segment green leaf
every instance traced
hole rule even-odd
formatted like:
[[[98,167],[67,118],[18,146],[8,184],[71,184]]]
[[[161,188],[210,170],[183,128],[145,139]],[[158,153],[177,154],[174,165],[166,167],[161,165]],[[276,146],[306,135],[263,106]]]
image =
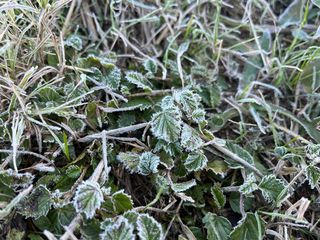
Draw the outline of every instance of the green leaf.
[[[95,213],[96,209],[99,209],[103,200],[103,194],[98,183],[94,182],[90,180],[87,180],[80,184],[77,189],[74,199],[73,203],[76,210],[76,212],[85,214],[88,219],[93,218],[93,217]]]
[[[197,151],[199,152],[194,152],[190,153],[184,163],[185,168],[190,172],[195,171],[201,170],[205,168],[207,166],[207,162],[208,162],[207,158],[203,153],[202,151]]]
[[[73,34],[69,36],[64,42],[65,45],[73,48],[78,51],[81,51],[83,47],[82,39],[77,35],[75,34]]]
[[[139,161],[138,168],[138,172],[143,175],[148,175],[152,173],[156,173],[158,171],[157,168],[160,162],[160,158],[156,155],[151,152],[145,152],[140,156]]]
[[[19,204],[17,208],[20,213],[28,218],[29,217],[31,217],[37,219],[48,214],[52,204],[52,197],[50,192],[44,185],[40,185],[34,189],[33,190],[30,194],[30,195],[24,198]]]
[[[320,168],[317,167],[313,165],[309,165],[306,169],[306,172],[307,178],[312,189],[314,189],[319,182],[320,178]]]
[[[131,224],[129,224],[127,219],[121,216],[113,223],[106,227],[104,231],[100,236],[100,240],[133,240],[135,239],[135,235],[133,233],[133,228]]]
[[[139,155],[139,154],[132,152],[120,152],[118,156],[117,155],[117,160],[121,162],[127,170],[131,173],[137,172],[138,170],[138,166],[140,162]]]
[[[79,177],[81,173],[81,168],[79,166],[75,165],[71,165],[67,168],[66,173],[69,178],[74,178],[74,179]]]
[[[62,97],[54,88],[48,86],[41,88],[38,92],[38,99],[39,101],[44,103],[51,102],[60,102],[62,98]]]
[[[174,100],[179,104],[181,105],[182,109],[186,114],[188,118],[192,117],[192,113],[200,107],[200,105],[201,97],[197,94],[196,94],[192,91],[188,89],[184,89],[182,90],[174,91],[173,96]]]
[[[105,82],[106,86],[110,87],[113,90],[118,90],[120,85],[121,77],[121,71],[118,67],[114,67],[111,71],[110,69],[105,76]]]
[[[181,146],[185,148],[188,151],[193,151],[199,149],[204,143],[202,139],[200,137],[198,133],[186,124],[183,124],[183,126],[181,134]]]
[[[151,85],[147,79],[140,73],[133,71],[129,71],[127,72],[125,77],[128,82],[133,84],[137,86],[137,87],[147,91],[152,91],[151,87],[149,86]]]
[[[156,113],[152,116],[151,125],[151,130],[154,135],[158,138],[170,143],[171,142],[175,142],[179,140],[180,133],[181,129],[181,114],[179,110],[175,109],[169,109]]]
[[[211,84],[207,87],[203,87],[201,88],[202,90],[200,93],[202,99],[205,104],[212,108],[214,108],[221,104],[221,91],[219,87],[215,84]]]
[[[271,202],[279,202],[284,196],[285,195],[281,192],[285,189],[285,184],[279,179],[277,179],[275,175],[268,175],[263,177],[259,185],[258,186],[259,188],[262,192],[262,194],[266,201]]]
[[[112,195],[112,201],[116,212],[118,213],[122,213],[126,211],[131,210],[133,207],[133,202],[130,195],[126,194],[123,190],[117,192]]]
[[[124,217],[128,220],[129,224],[135,225],[136,227],[138,217],[139,215],[140,214],[133,210],[129,210],[131,211],[127,211],[123,214],[123,218]]]
[[[295,0],[291,2],[291,3],[279,17],[278,23],[284,28],[289,26],[292,25],[300,25],[300,24],[302,21],[304,12],[305,0]]]
[[[228,219],[225,218],[209,212],[205,216],[202,221],[205,225],[205,227],[207,230],[207,239],[222,240],[226,240],[230,239],[230,235],[232,228],[231,224]]]
[[[159,240],[163,239],[163,231],[161,225],[152,217],[147,214],[140,214],[138,218],[137,224],[138,234],[141,240]]]
[[[191,188],[196,185],[196,181],[193,179],[185,182],[179,183],[173,183],[171,186],[172,190],[175,192],[183,192]]]
[[[7,169],[9,170],[1,171],[0,172],[0,181],[7,186],[14,189],[14,190],[18,188],[26,188],[32,184],[34,177],[35,176],[30,173],[26,172],[27,173],[18,173],[12,170],[13,169]]]
[[[226,145],[227,148],[236,155],[249,163],[249,164],[254,165],[254,161],[253,158],[248,151],[244,150],[243,148],[238,145],[234,144],[230,142],[227,142]],[[230,168],[235,168],[233,169],[242,168],[244,167],[240,164],[229,158],[226,158],[226,162],[229,164]]]
[[[244,182],[240,187],[239,191],[243,194],[248,195],[252,193],[253,192],[258,189],[258,185],[256,183],[257,180],[256,179],[254,173],[250,173],[246,178]]]
[[[143,64],[144,68],[147,72],[152,74],[156,74],[158,69],[157,66],[156,62],[153,60],[149,58],[150,59],[145,60]]]
[[[211,193],[213,197],[215,204],[219,209],[223,208],[226,203],[226,198],[219,184],[215,184],[211,189]]]
[[[312,0],[312,3],[319,8],[320,8],[320,0]]]
[[[245,218],[241,221],[239,225],[235,227],[235,228],[231,233],[231,240],[254,240],[252,239],[258,240],[262,240],[264,235],[265,228],[265,224],[258,214],[248,213],[247,213]]]

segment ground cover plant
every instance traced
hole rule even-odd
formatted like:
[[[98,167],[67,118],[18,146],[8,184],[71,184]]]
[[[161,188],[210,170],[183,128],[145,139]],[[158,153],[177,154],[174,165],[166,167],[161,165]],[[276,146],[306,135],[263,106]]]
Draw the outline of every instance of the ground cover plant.
[[[320,201],[319,188],[320,131],[319,124],[320,51],[319,47],[320,29],[320,1],[316,0],[123,0],[14,0],[0,2],[0,239],[79,239],[146,240],[177,239],[181,240],[224,239],[250,240],[261,239],[320,239]]]

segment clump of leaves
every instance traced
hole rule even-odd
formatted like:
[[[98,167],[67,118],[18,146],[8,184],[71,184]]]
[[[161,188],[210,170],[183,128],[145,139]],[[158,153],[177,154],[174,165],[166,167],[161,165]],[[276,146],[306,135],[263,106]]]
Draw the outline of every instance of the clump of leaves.
[[[122,0],[54,1],[48,0],[0,2],[0,158],[0,239],[110,239],[114,240],[211,239],[251,240],[256,239],[315,239],[320,234],[318,205],[320,173],[319,94],[319,1],[200,1],[194,0],[162,1]]]

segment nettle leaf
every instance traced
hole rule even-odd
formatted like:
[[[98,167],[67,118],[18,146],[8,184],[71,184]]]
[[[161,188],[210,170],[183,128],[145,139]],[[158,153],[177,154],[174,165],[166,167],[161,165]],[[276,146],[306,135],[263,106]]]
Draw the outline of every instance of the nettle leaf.
[[[31,217],[37,219],[41,217],[47,215],[52,205],[52,197],[50,191],[44,185],[40,185],[34,189],[33,190],[30,195],[24,198],[18,205],[18,211],[23,215],[27,217]]]
[[[133,202],[130,195],[126,194],[123,190],[117,192],[112,195],[112,201],[116,212],[121,213],[125,212],[126,211],[131,210],[133,207]]]
[[[145,60],[143,64],[144,68],[148,73],[155,74],[157,73],[158,67],[155,61],[151,59],[146,59],[148,60]]]
[[[111,58],[108,56],[104,56],[100,57],[92,54],[89,54],[87,57],[83,58],[79,58],[77,61],[77,65],[82,68],[100,67],[101,66],[107,69],[114,67],[115,60]]]
[[[306,169],[306,172],[307,178],[312,189],[314,189],[319,182],[320,178],[320,168],[317,167],[313,165],[309,165]]]
[[[307,158],[308,158],[313,161],[316,161],[320,156],[320,144],[310,144],[306,146],[306,150],[305,148]]]
[[[106,86],[110,87],[113,90],[118,90],[120,85],[121,77],[121,71],[118,67],[114,67],[112,70],[108,71],[108,72],[105,76],[105,82]]]
[[[183,152],[181,151],[183,150],[181,146],[178,142],[173,143],[169,143],[165,141],[160,139],[161,140],[158,140],[156,145],[154,149],[154,151],[158,152],[162,150],[171,156],[175,156]]]
[[[93,218],[93,217],[95,213],[96,209],[99,209],[103,200],[103,194],[101,190],[100,185],[96,182],[90,181],[92,180],[87,180],[78,186],[74,199],[73,203],[76,210],[76,212],[85,214],[87,218]]]
[[[206,113],[204,109],[198,108],[200,109],[197,109],[192,112],[191,119],[195,122],[199,124],[199,123],[203,123],[207,124],[205,117]]]
[[[199,149],[204,143],[202,139],[200,137],[198,133],[186,124],[183,124],[183,126],[181,134],[181,145],[188,151],[193,151]]]
[[[152,217],[147,214],[140,214],[138,218],[137,224],[138,234],[141,240],[159,240],[163,239],[163,231],[161,225]]]
[[[185,112],[188,117],[191,117],[193,112],[199,108],[200,106],[201,97],[199,95],[188,89],[182,89],[184,90],[174,91],[173,96],[174,100],[179,104],[182,106],[182,110]]]
[[[259,188],[262,192],[262,194],[266,201],[271,202],[277,202],[284,198],[284,194],[282,192],[286,187],[284,183],[279,179],[277,179],[275,175],[268,175],[263,177],[259,185],[258,186]]]
[[[195,179],[190,180],[185,182],[179,183],[173,183],[171,186],[172,190],[175,192],[180,193],[178,192],[183,192],[191,188],[196,185],[196,183]]]
[[[130,224],[129,224],[127,219],[121,216],[116,221],[112,223],[112,222],[107,226],[102,234],[100,234],[100,239],[103,240],[133,240],[135,239],[135,235],[133,233],[133,226]]]
[[[49,86],[46,86],[42,88],[38,91],[38,99],[39,101],[44,103],[51,102],[60,102],[62,98],[58,92],[53,88]]]
[[[127,211],[123,214],[123,218],[124,217],[128,220],[129,224],[131,224],[135,226],[136,228],[137,221],[139,214],[139,213],[133,210],[129,210],[131,211]]]
[[[171,96],[166,96],[162,99],[161,103],[161,107],[163,110],[172,109],[176,109],[178,110],[175,102],[174,101],[173,97]]]
[[[171,142],[175,142],[179,140],[179,138],[181,130],[181,124],[182,124],[180,111],[177,109],[168,109],[163,111],[156,113],[152,116],[151,125],[151,130],[154,135],[158,138],[170,143]]]
[[[128,82],[133,84],[137,86],[137,87],[147,91],[152,91],[151,87],[149,86],[151,85],[149,81],[140,73],[133,71],[129,71],[127,72],[125,77]]]
[[[199,152],[195,152],[189,153],[187,158],[184,163],[185,168],[190,172],[192,171],[196,171],[204,169],[207,165],[208,160],[207,159],[207,158],[202,151],[197,151]]]
[[[238,145],[236,144],[230,143],[232,142],[227,142],[226,145],[227,148],[232,152],[244,160],[246,160],[249,164],[254,165],[254,161],[253,158],[250,153]],[[243,166],[233,160],[229,158],[225,158],[226,162],[229,164],[230,168],[234,168],[235,169],[239,168],[243,168]]]
[[[18,173],[12,170],[13,169],[7,169],[9,170],[1,171],[0,172],[0,181],[7,186],[14,189],[21,188],[26,188],[32,184],[34,177],[35,176],[30,173],[26,172],[27,173]]]
[[[64,43],[65,45],[73,48],[78,51],[82,50],[83,45],[82,40],[78,35],[74,34],[70,36],[64,41]]]
[[[234,229],[231,233],[231,240],[251,240],[253,239],[258,240],[262,240],[264,235],[265,228],[265,224],[261,218],[258,214],[248,213],[247,213],[245,218],[241,220],[240,224],[234,228]]]
[[[139,159],[138,172],[143,175],[148,175],[152,173],[156,173],[158,171],[157,168],[160,162],[160,158],[156,155],[151,152],[144,152],[140,157]]]
[[[70,178],[74,178],[74,179],[79,177],[81,173],[81,168],[79,166],[75,165],[70,165],[66,170],[66,175]]]
[[[139,156],[140,158],[139,154],[132,152],[120,152],[118,156],[117,155],[117,160],[121,162],[127,170],[131,173],[137,172],[138,170],[138,166],[140,161]]]
[[[205,216],[202,220],[205,225],[205,227],[207,230],[207,239],[223,240],[227,240],[230,239],[230,235],[232,228],[232,226],[228,219],[225,218],[209,212]]]
[[[219,209],[223,208],[226,203],[226,198],[220,186],[221,185],[215,184],[211,189],[211,193],[213,197],[214,201],[216,205]]]
[[[240,187],[239,191],[243,194],[248,195],[252,193],[253,192],[258,189],[258,185],[256,183],[257,180],[256,179],[254,173],[250,173],[246,178],[244,182]]]

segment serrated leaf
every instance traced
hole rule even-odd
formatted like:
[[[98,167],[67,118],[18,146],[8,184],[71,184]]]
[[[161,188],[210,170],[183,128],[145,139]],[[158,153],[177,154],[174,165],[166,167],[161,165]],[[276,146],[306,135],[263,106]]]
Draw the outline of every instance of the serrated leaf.
[[[258,186],[259,188],[262,192],[262,194],[266,201],[271,202],[277,202],[281,200],[282,199],[278,199],[279,197],[281,198],[285,197],[280,195],[285,188],[285,184],[279,179],[277,179],[275,175],[268,175],[263,177],[259,185]]]
[[[131,210],[133,207],[133,202],[130,195],[127,194],[123,192],[123,190],[117,192],[112,195],[112,201],[116,212],[118,213],[122,213],[126,211]]]
[[[120,152],[118,156],[117,155],[117,160],[121,162],[127,170],[131,173],[137,172],[138,170],[138,166],[140,161],[139,158],[140,157],[139,154],[132,152]]]
[[[9,170],[1,171],[0,172],[0,181],[7,186],[14,189],[21,188],[26,188],[30,185],[32,184],[34,177],[35,176],[30,173],[26,172],[27,173],[18,173],[12,170],[13,169],[7,169]]]
[[[141,240],[159,240],[163,239],[163,231],[161,225],[152,217],[147,214],[140,214],[138,218],[137,224],[138,234]]]
[[[226,145],[227,148],[236,155],[238,156],[249,163],[249,164],[254,165],[254,161],[253,158],[250,153],[238,145],[234,144],[230,142],[227,142]],[[235,169],[239,168],[243,168],[243,166],[231,159],[230,158],[226,158],[226,162],[228,163],[230,167]]]
[[[30,195],[26,197],[19,203],[18,207],[18,211],[23,215],[27,217],[31,217],[37,219],[42,216],[46,216],[49,211],[51,207],[52,203],[52,197],[50,192],[44,185],[40,185],[34,189],[33,190],[30,194]]]
[[[189,118],[192,117],[192,113],[200,107],[200,104],[201,98],[199,95],[188,89],[184,89],[182,90],[174,91],[173,96],[174,100],[179,104],[181,105],[182,109],[186,114]]]
[[[191,118],[194,122],[199,123],[204,123],[204,121],[206,125],[207,123],[205,117],[206,113],[204,109],[199,108],[195,110],[194,110],[191,115]]]
[[[129,224],[135,225],[137,224],[137,220],[139,215],[139,213],[133,210],[129,210],[131,211],[127,211],[123,214],[123,218],[124,217],[128,220]]]
[[[105,82],[106,86],[110,87],[113,90],[118,90],[120,85],[121,77],[121,70],[119,68],[115,67],[113,69],[108,71],[108,72],[105,76]]]
[[[254,173],[250,173],[246,178],[244,182],[240,187],[239,191],[243,194],[248,195],[252,193],[253,192],[258,189],[258,185],[256,183],[256,179]]]
[[[171,96],[165,96],[162,100],[161,102],[161,106],[162,110],[173,109],[177,109],[176,103],[174,102],[174,98]]]
[[[181,134],[181,146],[185,148],[188,151],[193,151],[199,149],[204,143],[202,139],[200,137],[198,133],[186,124],[183,124],[183,126]]]
[[[98,183],[90,180],[87,180],[80,184],[77,189],[73,202],[76,212],[85,214],[87,218],[93,218],[93,217],[95,213],[96,209],[99,209],[103,200],[103,194]]]
[[[129,224],[127,219],[121,216],[115,222],[110,224],[109,226],[105,228],[104,232],[100,235],[100,239],[103,240],[133,240],[135,239],[135,235],[133,233],[133,228],[131,224]]]
[[[191,188],[196,185],[196,181],[193,179],[185,182],[179,183],[173,183],[171,186],[172,190],[175,192],[180,193],[178,192],[183,192]]]
[[[209,212],[205,216],[202,220],[205,225],[205,227],[207,230],[207,239],[222,240],[226,240],[230,239],[230,235],[232,228],[231,224],[228,219],[225,218]]]
[[[62,98],[58,92],[53,88],[48,86],[41,88],[38,92],[38,99],[39,101],[44,103],[49,102],[59,102]]]
[[[140,73],[133,71],[129,71],[127,72],[125,77],[128,82],[133,84],[137,86],[137,87],[147,91],[152,91],[150,84],[146,78]]]
[[[226,197],[225,197],[221,188],[220,185],[216,184],[211,188],[211,193],[213,197],[215,205],[220,209],[223,208],[226,203]]]
[[[200,94],[204,103],[208,105],[209,107],[214,108],[220,104],[221,102],[221,92],[220,88],[216,85],[214,84],[212,84],[207,87],[202,87],[202,90]]]
[[[78,178],[80,176],[81,172],[81,168],[79,166],[75,165],[71,165],[67,168],[66,173],[69,178]]]
[[[207,165],[208,160],[207,159],[207,158],[202,151],[197,151],[199,152],[195,152],[189,153],[187,158],[184,163],[185,168],[190,172],[192,171],[196,171],[204,169]]]
[[[312,165],[310,165],[306,168],[306,172],[307,178],[312,189],[314,189],[317,185],[319,183],[320,177],[320,168],[317,167]]]
[[[175,142],[179,140],[180,133],[181,129],[181,114],[179,110],[175,109],[169,109],[156,113],[152,116],[151,125],[151,130],[154,135],[158,138],[170,143],[171,142]]]
[[[143,64],[144,67],[146,71],[152,74],[156,74],[157,72],[157,65],[155,61],[151,59],[146,59]]]
[[[247,213],[245,218],[241,221],[239,225],[235,227],[235,228],[231,233],[231,240],[251,240],[253,239],[258,240],[262,240],[264,235],[265,227],[265,225],[263,221],[258,214],[248,213]]]
[[[145,152],[139,157],[138,172],[143,175],[148,175],[152,173],[156,173],[158,171],[157,168],[160,162],[160,158],[156,155],[151,152]]]
[[[213,161],[209,161],[207,164],[207,165],[206,169],[209,170],[213,171],[215,174],[219,174],[223,176],[224,176],[228,169],[228,166],[224,161],[220,160],[215,160]]]
[[[156,145],[154,149],[154,151],[159,152],[161,150],[162,150],[171,156],[175,156],[183,152],[181,151],[183,150],[181,146],[178,142],[173,143],[169,143],[165,141],[160,139],[161,140],[158,140]]]

